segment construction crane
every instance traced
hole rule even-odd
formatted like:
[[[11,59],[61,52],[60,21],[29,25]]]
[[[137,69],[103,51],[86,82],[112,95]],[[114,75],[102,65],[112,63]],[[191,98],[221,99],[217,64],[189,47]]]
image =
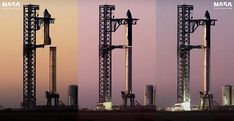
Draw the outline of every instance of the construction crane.
[[[204,19],[192,19],[191,13],[193,9],[193,5],[188,5],[182,4],[184,5],[178,5],[177,8],[177,104],[181,105],[182,110],[190,110],[190,103],[191,99],[190,94],[190,50],[195,49],[202,49],[206,48],[206,45],[190,45],[190,33],[192,33],[196,30],[198,26],[205,26],[208,20]],[[214,24],[214,20],[212,20],[212,24]],[[206,76],[205,74],[204,77]]]
[[[31,109],[35,107],[36,105],[36,49],[38,48],[42,48],[46,45],[50,45],[51,44],[51,40],[49,34],[49,25],[54,22],[54,18],[51,18],[51,16],[47,10],[45,9],[44,13],[44,17],[38,17],[37,10],[39,10],[39,5],[34,5],[30,4],[28,5],[24,5],[23,8],[23,101],[21,105],[24,109]],[[39,30],[43,25],[44,27],[44,42],[45,43],[36,45],[36,31]]]
[[[112,16],[112,11],[116,9],[114,5],[100,5],[99,8],[99,99],[98,106],[102,106],[102,109],[107,109],[107,110],[112,108],[112,82],[112,50],[118,48],[125,49],[123,48],[128,48],[131,46],[119,45],[112,45],[112,32],[114,32],[118,29],[120,25],[126,25],[130,23],[131,22],[131,26],[132,25],[136,24],[136,19],[130,19],[132,20],[130,22],[129,18],[117,18],[117,19]]]

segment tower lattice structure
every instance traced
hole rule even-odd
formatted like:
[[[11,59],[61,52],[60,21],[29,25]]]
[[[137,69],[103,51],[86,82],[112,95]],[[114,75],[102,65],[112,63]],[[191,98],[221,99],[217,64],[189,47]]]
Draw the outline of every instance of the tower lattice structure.
[[[36,105],[36,49],[38,48],[42,48],[46,45],[50,45],[51,41],[49,35],[49,24],[54,22],[54,18],[51,18],[51,16],[45,8],[44,15],[44,17],[38,17],[37,10],[39,10],[39,5],[34,5],[30,4],[28,5],[24,5],[23,8],[23,98],[22,107],[25,109],[31,109],[35,107]],[[38,44],[37,46],[36,39],[36,31],[40,29],[44,24],[44,44]]]
[[[178,5],[177,8],[177,103],[190,102],[190,85],[189,87],[190,81],[190,22],[191,16],[190,16],[192,9],[193,11],[193,6],[191,5]]]
[[[99,8],[99,103],[110,102],[111,102],[112,88],[111,89],[112,83],[112,52],[111,54],[112,48],[112,12],[115,8],[115,6],[113,5],[100,5]]]

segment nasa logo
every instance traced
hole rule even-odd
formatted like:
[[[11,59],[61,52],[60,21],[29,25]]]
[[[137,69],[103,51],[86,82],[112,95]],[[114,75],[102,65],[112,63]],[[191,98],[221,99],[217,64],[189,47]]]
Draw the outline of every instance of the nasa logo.
[[[232,3],[230,2],[214,2],[214,9],[232,9]]]
[[[20,2],[2,2],[2,4],[1,5],[3,9],[20,9],[20,6],[21,8]]]

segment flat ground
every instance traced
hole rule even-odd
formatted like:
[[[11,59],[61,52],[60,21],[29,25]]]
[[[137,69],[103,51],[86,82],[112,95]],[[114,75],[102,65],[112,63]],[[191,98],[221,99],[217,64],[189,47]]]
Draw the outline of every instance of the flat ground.
[[[149,112],[134,112],[112,111],[89,111],[71,112],[67,111],[65,112],[59,111],[61,112],[51,112],[35,111],[31,112],[19,111],[4,111],[0,112],[0,121],[234,121],[234,111],[208,111],[204,112],[200,111],[186,112],[167,112],[163,111]]]

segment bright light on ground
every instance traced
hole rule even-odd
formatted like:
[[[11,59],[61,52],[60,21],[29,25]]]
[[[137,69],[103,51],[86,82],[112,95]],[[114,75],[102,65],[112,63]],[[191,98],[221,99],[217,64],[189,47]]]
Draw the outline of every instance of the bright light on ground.
[[[181,103],[177,103],[174,105],[174,109],[171,111],[191,111],[191,109],[190,102],[185,102]]]
[[[103,105],[106,110],[112,110],[112,102],[104,102]]]
[[[181,103],[181,105],[182,109],[186,111],[190,111],[191,110],[190,106],[190,102],[185,102]]]

